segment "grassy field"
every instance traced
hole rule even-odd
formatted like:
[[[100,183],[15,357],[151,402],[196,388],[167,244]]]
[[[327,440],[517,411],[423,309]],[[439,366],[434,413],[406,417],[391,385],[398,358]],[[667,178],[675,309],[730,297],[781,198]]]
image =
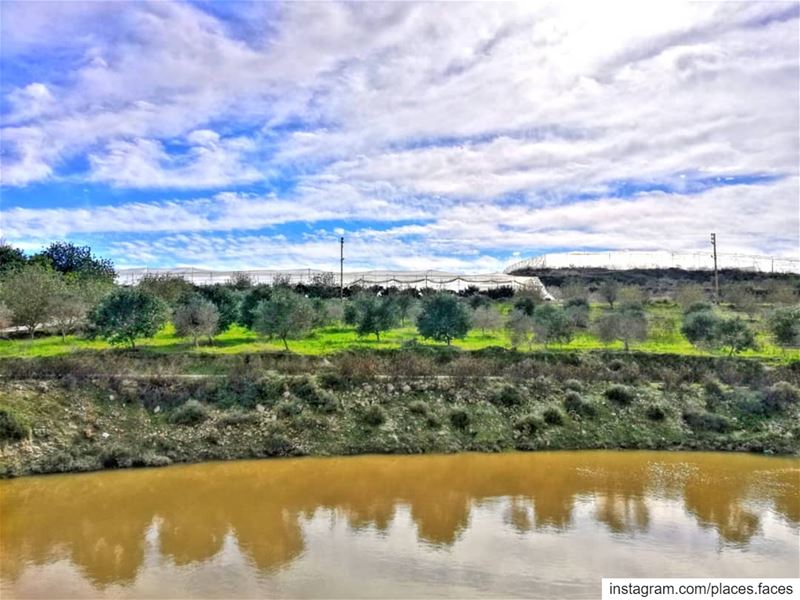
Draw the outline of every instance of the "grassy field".
[[[173,326],[167,325],[154,338],[138,340],[136,346],[145,352],[162,353],[190,353],[233,354],[284,350],[281,340],[268,340],[243,327],[234,326],[216,337],[213,345],[203,344],[196,349],[188,339],[176,337]],[[382,335],[379,342],[373,336],[359,337],[351,326],[334,325],[318,329],[305,338],[289,341],[291,352],[312,355],[322,355],[354,348],[391,349],[412,341],[422,344],[435,344],[420,337],[413,326],[398,327]],[[656,304],[647,307],[650,333],[647,341],[632,344],[631,349],[643,352],[695,355],[723,354],[697,349],[680,334],[681,312],[677,305]],[[0,340],[0,358],[20,358],[54,356],[66,354],[76,350],[103,350],[112,347],[102,340],[90,340],[70,335],[64,340],[59,336],[44,336],[31,340],[23,338],[11,340]],[[763,358],[782,362],[800,359],[800,349],[784,350],[772,344],[767,335],[760,330],[760,322],[750,322],[758,334],[759,349],[745,352],[741,356]],[[475,350],[495,346],[510,347],[511,343],[505,331],[487,331],[471,330],[465,339],[453,341],[453,345],[466,350]],[[622,342],[604,346],[590,331],[579,331],[569,344],[550,345],[548,349],[565,351],[606,349],[623,350]],[[594,304],[591,310],[592,319],[607,308]],[[545,347],[535,342],[531,347],[519,348],[523,351],[537,351]],[[508,306],[501,306],[500,311],[507,311]]]

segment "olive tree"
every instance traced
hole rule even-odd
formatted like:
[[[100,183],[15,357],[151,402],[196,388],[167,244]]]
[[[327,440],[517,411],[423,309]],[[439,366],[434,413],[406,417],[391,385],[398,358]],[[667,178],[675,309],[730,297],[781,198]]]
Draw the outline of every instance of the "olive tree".
[[[209,342],[213,341],[213,337],[219,330],[219,312],[216,306],[209,300],[198,294],[192,294],[180,300],[174,311],[173,320],[177,335],[181,337],[191,337],[196,348],[199,337],[204,336],[208,338]]]
[[[532,344],[533,326],[533,319],[524,310],[518,309],[513,309],[509,314],[506,321],[505,326],[511,340],[512,348],[517,348],[523,344],[527,344],[530,348]]]
[[[620,287],[619,283],[613,279],[607,279],[602,282],[598,289],[599,294],[609,305],[612,310],[614,307],[614,303],[617,299]]]
[[[4,304],[0,301],[0,336],[2,336],[5,330],[9,328],[12,323],[13,315],[10,309]]]
[[[644,341],[647,337],[648,330],[647,321],[644,311],[636,305],[622,307],[614,311],[607,312],[599,317],[594,324],[595,333],[599,340],[606,344],[616,341],[623,342],[625,351],[629,350],[630,343],[634,341]]]
[[[491,331],[495,331],[502,328],[503,324],[503,317],[496,308],[491,305],[485,305],[477,307],[472,313],[472,318],[473,326],[481,330],[482,334],[485,334],[487,330]]]
[[[394,299],[388,296],[382,297],[367,295],[362,295],[354,301],[355,312],[355,323],[356,331],[359,336],[370,334],[375,334],[377,340],[380,341],[380,332],[389,330],[398,323],[398,313]]]
[[[776,309],[769,314],[767,318],[767,327],[776,344],[784,348],[798,346],[800,346],[800,304],[799,306],[780,308]]]
[[[574,331],[572,324],[566,312],[560,307],[551,303],[536,306],[533,316],[533,329],[537,340],[542,342],[546,348],[550,343],[555,342],[564,344],[571,341]]]
[[[71,275],[83,279],[95,279],[104,281],[108,284],[112,284],[117,276],[112,263],[109,259],[100,258],[93,255],[89,246],[80,246],[67,242],[53,242],[44,251],[32,257],[32,260],[41,262],[52,267],[55,271],[67,275]]]
[[[714,346],[716,331],[720,319],[712,310],[696,310],[685,314],[681,328],[681,332],[694,346],[710,348]]]
[[[26,328],[32,339],[37,328],[49,322],[53,315],[54,298],[62,285],[62,279],[59,273],[49,268],[36,264],[28,264],[7,273],[0,284],[0,299],[13,314],[12,323]]]
[[[288,339],[302,336],[312,328],[314,320],[314,311],[309,300],[284,287],[280,287],[273,290],[268,300],[263,300],[258,304],[253,312],[255,317],[253,327],[257,332],[272,337],[277,337],[283,341],[286,350],[289,351]]]
[[[754,333],[741,318],[737,318],[722,319],[717,323],[714,339],[716,346],[728,351],[728,355],[730,356],[748,349],[753,349],[757,348],[756,338]]]
[[[454,296],[446,293],[438,293],[425,300],[421,313],[417,319],[417,327],[419,332],[423,337],[445,342],[449,346],[453,339],[464,338],[467,334],[471,325],[470,317],[467,307]]]
[[[89,321],[91,334],[101,337],[113,344],[126,344],[135,349],[136,338],[151,337],[165,324],[167,317],[167,308],[163,302],[154,296],[138,288],[118,288],[105,297],[90,315]]]

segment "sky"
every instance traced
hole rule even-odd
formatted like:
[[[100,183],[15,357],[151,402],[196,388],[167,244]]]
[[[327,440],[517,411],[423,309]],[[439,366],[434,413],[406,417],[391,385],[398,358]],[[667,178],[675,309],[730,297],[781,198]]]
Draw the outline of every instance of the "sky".
[[[58,239],[88,245],[120,267],[338,268],[339,236],[345,236],[347,269],[438,269],[471,272],[496,272],[517,259],[548,252],[610,249],[709,251],[709,232],[717,232],[719,252],[798,257],[800,229],[800,2],[747,2],[363,3],[127,2],[4,2],[0,3],[0,194],[0,238],[31,253]]]

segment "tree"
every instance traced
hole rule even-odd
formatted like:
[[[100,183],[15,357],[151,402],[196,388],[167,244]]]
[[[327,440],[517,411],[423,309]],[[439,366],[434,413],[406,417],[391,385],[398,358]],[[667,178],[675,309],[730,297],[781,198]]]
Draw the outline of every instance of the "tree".
[[[395,326],[398,320],[398,315],[394,299],[388,296],[380,297],[369,295],[362,295],[355,300],[354,305],[356,310],[355,325],[357,334],[361,336],[374,333],[380,342],[380,332],[388,330]]]
[[[137,287],[143,291],[163,301],[165,304],[174,309],[180,299],[189,294],[194,290],[194,285],[181,276],[173,273],[148,273],[140,279]]]
[[[255,311],[256,307],[264,300],[270,300],[272,293],[272,288],[267,285],[258,285],[249,290],[244,296],[239,307],[239,323],[244,326],[253,329],[256,316]]]
[[[758,298],[756,296],[747,284],[737,284],[739,285],[729,286],[723,297],[734,306],[736,310],[745,313],[751,318],[758,312],[759,306]]]
[[[518,309],[514,309],[509,313],[506,323],[506,329],[511,340],[512,348],[517,348],[525,342],[531,348],[533,329],[533,321],[532,317],[522,310]]]
[[[234,272],[228,280],[228,285],[235,290],[242,291],[248,290],[254,286],[253,278],[247,272]]]
[[[585,329],[588,325],[589,321],[590,307],[588,301],[583,298],[576,297],[569,300],[564,303],[564,309],[570,321],[575,328]]]
[[[197,287],[197,292],[214,304],[218,312],[218,332],[225,332],[232,324],[236,322],[239,315],[239,301],[236,294],[226,285],[218,284],[213,285],[209,285]]]
[[[620,287],[618,282],[613,279],[606,279],[600,284],[598,291],[599,295],[608,303],[612,310],[614,307],[614,303],[617,299]]]
[[[714,340],[716,345],[724,349],[728,349],[728,355],[730,356],[748,349],[753,349],[757,348],[755,336],[753,332],[742,319],[735,317],[736,318],[723,319],[718,322],[715,331]]]
[[[195,346],[198,347],[198,337],[203,336],[208,337],[209,341],[213,341],[213,337],[219,330],[219,311],[211,301],[196,292],[181,299],[174,311],[173,320],[177,335],[181,337],[191,337]]]
[[[73,333],[86,319],[91,306],[88,300],[81,292],[79,282],[73,279],[69,281],[62,281],[52,298],[51,321],[61,336],[64,342],[67,335]]]
[[[312,328],[314,318],[312,304],[305,298],[286,288],[281,287],[273,290],[270,298],[259,303],[254,312],[255,317],[253,328],[259,333],[271,336],[275,336],[282,340],[288,352],[288,337],[299,337]]]
[[[675,300],[685,313],[693,305],[700,303],[707,303],[708,297],[703,286],[699,284],[685,284],[678,287],[675,296]]]
[[[537,340],[541,341],[546,348],[550,342],[567,343],[572,340],[573,332],[573,327],[565,311],[560,307],[551,303],[536,306],[533,316],[533,329]]]
[[[486,334],[486,330],[495,331],[501,328],[503,324],[503,319],[501,314],[491,305],[481,306],[474,310],[472,314],[472,318],[473,326],[481,330],[482,334]]]
[[[417,327],[419,332],[423,337],[445,342],[449,346],[452,340],[465,337],[470,329],[470,316],[467,308],[455,296],[444,293],[438,293],[428,298],[424,303],[422,311],[417,320]]]
[[[0,301],[0,337],[4,336],[4,330],[8,329],[12,325],[13,319],[13,315],[10,309],[4,304]]]
[[[406,293],[401,293],[396,299],[396,308],[399,320],[401,325],[405,325],[413,309],[417,302],[414,297]]]
[[[89,319],[91,335],[102,337],[113,344],[128,344],[131,348],[135,348],[135,339],[142,337],[151,337],[165,324],[167,317],[167,308],[161,300],[139,288],[118,288],[104,298],[91,314]]]
[[[648,301],[648,293],[644,287],[632,285],[621,287],[618,292],[617,297],[620,304],[631,305],[638,305],[642,306]]]
[[[681,332],[693,345],[701,347],[713,347],[715,341],[715,337],[717,325],[720,319],[715,313],[710,310],[698,310],[685,314],[681,328]]]
[[[774,309],[767,317],[767,327],[774,339],[776,344],[784,348],[791,347],[800,346],[800,305],[797,306]]]
[[[43,251],[32,258],[35,259],[40,258],[45,260],[58,272],[65,274],[74,274],[79,277],[104,280],[109,283],[113,283],[117,277],[111,260],[93,256],[90,246],[80,246],[67,242],[54,242]]]
[[[13,247],[9,244],[3,241],[0,241],[0,276],[15,269],[20,268],[28,263],[24,253],[21,249]]]
[[[13,315],[13,324],[25,327],[33,339],[36,328],[48,322],[52,316],[54,297],[62,284],[61,276],[53,270],[40,265],[28,264],[6,274],[0,287],[0,301],[4,302]]]
[[[574,298],[582,298],[588,300],[588,291],[585,284],[579,280],[575,279],[571,279],[561,286],[561,295],[562,299],[567,300]]]
[[[595,321],[595,333],[602,342],[607,344],[618,340],[623,342],[625,351],[629,351],[629,346],[632,341],[644,341],[647,337],[647,320],[644,311],[636,305],[628,305],[602,315]]]

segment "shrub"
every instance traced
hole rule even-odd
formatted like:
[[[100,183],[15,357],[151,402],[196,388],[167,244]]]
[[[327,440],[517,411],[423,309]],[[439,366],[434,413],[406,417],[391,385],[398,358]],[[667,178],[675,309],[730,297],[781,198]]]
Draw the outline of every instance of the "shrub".
[[[489,396],[489,400],[494,404],[508,407],[521,405],[523,401],[522,395],[518,389],[511,385],[505,385],[500,388],[492,392]]]
[[[408,410],[413,414],[426,416],[429,412],[429,408],[427,403],[422,400],[417,400],[412,402],[408,406]]]
[[[724,433],[730,431],[732,427],[730,421],[725,417],[711,413],[704,413],[692,411],[687,411],[683,413],[683,419],[686,424],[694,430],[720,433]]]
[[[258,422],[258,416],[256,413],[237,410],[225,413],[219,420],[219,425],[222,427],[228,427],[253,424]]]
[[[663,406],[654,404],[647,407],[645,414],[648,419],[652,421],[660,422],[665,420],[667,416],[667,411]]]
[[[612,359],[608,364],[608,369],[614,372],[618,372],[624,368],[625,364],[622,360],[618,359]]]
[[[466,429],[470,422],[470,418],[469,414],[466,410],[459,408],[452,410],[449,415],[449,419],[451,424],[455,427],[461,429]]]
[[[337,371],[326,371],[317,375],[317,380],[322,387],[332,390],[342,390],[346,389],[348,385],[348,381],[342,374]]]
[[[16,441],[24,438],[27,433],[27,429],[17,416],[9,410],[5,408],[0,408],[0,440],[5,441]]]
[[[564,407],[567,412],[588,417],[594,417],[597,413],[596,407],[592,404],[583,400],[579,393],[575,391],[569,391],[566,395],[564,401]]]
[[[782,381],[776,383],[766,390],[763,395],[762,402],[766,410],[771,413],[781,412],[800,402],[800,392],[788,382]]]
[[[564,425],[564,416],[562,412],[556,408],[550,407],[543,412],[543,418],[545,422],[550,425],[559,426]]]
[[[288,399],[281,402],[274,408],[277,415],[283,418],[288,418],[300,414],[303,408],[301,404],[295,400]]]
[[[514,429],[522,435],[526,437],[532,436],[543,428],[543,423],[541,419],[535,415],[531,414],[527,414],[517,419],[514,423]]]
[[[564,387],[568,390],[578,392],[582,391],[583,387],[582,383],[578,380],[574,379],[567,379],[564,383]]]
[[[370,405],[365,410],[362,416],[364,423],[373,427],[378,427],[386,422],[386,413],[379,405]]]
[[[606,390],[604,395],[608,400],[620,405],[629,405],[635,400],[635,394],[630,388],[620,385],[614,385]]]
[[[188,400],[172,412],[169,419],[173,424],[190,426],[199,424],[207,419],[209,415],[208,410],[205,406],[196,400]]]
[[[426,424],[429,428],[433,429],[437,429],[441,427],[441,421],[436,415],[432,414],[428,414],[426,418]]]

